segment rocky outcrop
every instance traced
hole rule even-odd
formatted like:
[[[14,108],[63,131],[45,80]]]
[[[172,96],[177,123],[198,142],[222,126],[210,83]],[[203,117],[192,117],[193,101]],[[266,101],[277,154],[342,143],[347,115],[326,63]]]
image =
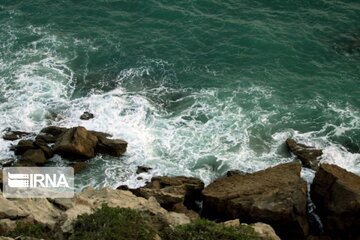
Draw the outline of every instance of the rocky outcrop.
[[[14,164],[17,166],[41,166],[47,163],[47,160],[53,157],[55,153],[72,160],[84,161],[93,157],[98,153],[107,154],[118,157],[124,154],[127,148],[127,142],[119,139],[108,139],[112,136],[106,133],[94,131],[89,131],[82,127],[67,128],[52,126],[41,129],[39,134],[35,138],[35,140],[26,139],[20,140],[17,145],[12,145],[10,150],[14,151],[15,155],[20,155],[20,160]],[[76,170],[80,170],[84,169],[84,165],[78,165]],[[51,143],[55,143],[53,147],[52,147]]]
[[[321,164],[319,170],[317,171],[311,187],[311,197],[317,208],[317,211],[323,223],[325,234],[333,237],[333,239],[360,239],[360,177],[341,168],[335,165],[325,164]]]
[[[86,213],[92,213],[97,209],[102,207],[102,204],[106,204],[110,207],[115,207],[135,209],[150,215],[167,225],[176,225],[189,223],[190,219],[183,214],[169,212],[162,208],[154,198],[145,199],[134,195],[128,191],[122,191],[105,188],[100,190],[96,190],[92,188],[87,188],[86,190],[76,195],[71,199],[6,199],[0,194],[0,223],[3,222],[8,225],[14,225],[18,221],[22,221],[26,220],[47,225],[51,229],[59,225],[61,230],[66,233],[72,231],[72,222],[80,215]]]
[[[160,204],[163,207],[168,210],[178,212],[184,213],[192,217],[192,218],[196,218],[197,216],[196,212],[190,210],[199,210],[199,206],[195,202],[201,199],[201,192],[204,187],[204,183],[200,180],[196,178],[179,176],[175,177],[168,177],[164,176],[162,177],[156,177],[152,178],[151,182],[145,186],[137,189],[129,189],[136,195],[148,199],[153,196]]]
[[[69,158],[89,159],[95,157],[95,148],[99,139],[96,136],[89,132],[83,127],[75,127],[68,130],[59,137],[56,141],[54,147],[54,152],[60,155]]]
[[[286,144],[291,152],[294,154],[300,159],[303,166],[310,169],[317,170],[319,163],[319,157],[321,157],[323,153],[322,150],[316,149],[313,147],[307,146],[303,144],[297,143],[295,140],[291,139],[286,139]]]
[[[307,211],[307,183],[300,177],[301,165],[298,163],[283,164],[261,171],[251,174],[242,175],[238,174],[216,180],[203,190],[203,215],[213,219],[220,219],[224,220],[238,218],[243,222],[262,222],[270,224],[276,231],[278,235],[284,239],[301,239],[308,234]]]

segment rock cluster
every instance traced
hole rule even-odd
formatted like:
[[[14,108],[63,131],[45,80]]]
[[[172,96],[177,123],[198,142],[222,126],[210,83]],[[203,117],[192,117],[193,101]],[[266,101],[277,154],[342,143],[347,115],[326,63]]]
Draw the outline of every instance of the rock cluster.
[[[94,157],[98,153],[107,154],[118,157],[124,154],[127,148],[127,142],[119,139],[110,139],[111,135],[106,133],[93,131],[89,131],[83,127],[63,128],[61,127],[52,126],[42,129],[40,132],[34,139],[23,139],[18,142],[19,143],[11,148],[20,158],[16,165],[27,166],[44,166],[50,158],[57,154],[70,160],[77,161],[84,161]],[[4,139],[9,139],[7,135],[4,135]]]
[[[190,219],[182,213],[169,212],[161,207],[154,197],[148,199],[137,197],[128,191],[123,191],[105,188],[98,190],[91,188],[87,188],[86,190],[78,194],[73,199],[6,199],[0,194],[0,237],[2,232],[8,231],[14,229],[18,221],[30,223],[32,222],[44,224],[51,228],[57,226],[61,226],[61,230],[66,233],[72,231],[72,223],[79,215],[93,212],[105,203],[110,207],[117,207],[135,209],[155,217],[162,223],[168,225],[176,225],[189,223]]]
[[[146,186],[136,189],[129,189],[125,186],[120,186],[119,189],[127,189],[133,192],[136,196],[143,197],[147,199],[154,197],[160,204],[164,208],[170,211],[172,211],[184,213],[188,216],[193,219],[198,217],[197,211],[199,211],[199,206],[195,203],[201,200],[201,192],[204,188],[204,183],[200,180],[196,178],[179,176],[175,177],[168,177],[164,176],[162,177],[154,177]]]

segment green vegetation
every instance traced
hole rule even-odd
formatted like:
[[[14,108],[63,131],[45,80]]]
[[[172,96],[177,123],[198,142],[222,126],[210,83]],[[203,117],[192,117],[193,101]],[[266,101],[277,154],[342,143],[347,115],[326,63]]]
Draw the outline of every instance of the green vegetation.
[[[238,226],[240,227],[232,226],[226,226],[222,224],[217,224],[208,220],[199,219],[193,222],[193,223],[175,227],[174,229],[168,228],[164,231],[161,235],[162,240],[255,240],[260,239],[251,227],[247,226]]]
[[[19,222],[18,223],[15,229],[9,233],[8,232],[8,236],[13,237],[15,238],[20,236],[33,237],[39,238],[47,240],[51,240],[55,238],[56,238],[56,232],[51,230],[45,225],[38,223],[31,224],[27,223]]]
[[[227,226],[207,220],[201,219],[197,220],[192,223],[173,228],[167,227],[158,232],[154,229],[153,223],[154,219],[149,217],[135,210],[124,208],[112,208],[104,205],[92,214],[85,214],[78,217],[74,224],[74,232],[70,235],[65,235],[58,229],[50,229],[46,226],[42,224],[19,223],[14,231],[7,234],[8,236],[13,237],[23,236],[40,238],[47,240],[66,240],[64,239],[74,240],[154,240],[156,233],[160,235],[162,240],[255,240],[260,239],[256,234],[251,226]]]
[[[69,239],[74,240],[96,240],[100,239],[105,240],[153,240],[155,236],[155,231],[150,226],[144,217],[137,211],[125,208],[111,208],[103,204],[102,208],[91,214],[85,214],[78,217],[74,224],[74,232]]]

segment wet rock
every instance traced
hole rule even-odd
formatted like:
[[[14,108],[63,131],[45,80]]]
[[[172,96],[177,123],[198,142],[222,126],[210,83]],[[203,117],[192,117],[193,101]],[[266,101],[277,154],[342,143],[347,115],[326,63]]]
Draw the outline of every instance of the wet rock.
[[[94,118],[94,114],[93,114],[89,112],[85,111],[80,117],[81,120],[88,120]]]
[[[74,168],[74,174],[76,174],[86,169],[87,167],[87,163],[85,162],[77,162],[70,165],[70,166]]]
[[[69,128],[60,127],[54,126],[48,126],[50,127],[46,127],[41,130],[40,133],[46,134],[50,134],[55,137],[56,137],[56,138],[60,136],[69,130]]]
[[[108,133],[96,131],[90,130],[92,131],[88,131],[93,134],[100,139],[101,138],[105,138],[112,137],[112,135]]]
[[[55,143],[57,139],[57,137],[56,137],[51,134],[44,133],[40,133],[36,136],[35,141],[38,140],[45,141],[43,142],[50,143]]]
[[[150,172],[148,171],[152,170],[152,168],[144,166],[138,166],[137,169],[136,174],[145,173]]]
[[[15,161],[15,159],[9,158],[8,159],[4,159],[0,160],[0,165],[3,167],[10,167]]]
[[[118,139],[110,139],[103,137],[99,137],[98,140],[98,142],[96,146],[96,150],[98,153],[107,154],[111,155],[112,156],[118,157],[122,155],[126,152],[127,146],[128,143],[126,141]]]
[[[49,147],[45,141],[40,139],[36,139],[34,143],[35,146],[40,149],[44,152],[46,158],[48,159],[53,157],[54,155],[54,154],[53,150]]]
[[[12,141],[20,139],[27,136],[31,134],[31,133],[20,131],[10,131],[6,132],[3,136],[3,139],[6,140]]]
[[[335,239],[360,239],[360,177],[341,168],[335,165],[325,164],[321,164],[318,171],[317,171],[311,187],[311,197],[317,208],[317,212],[323,223],[325,234],[331,236]]]
[[[33,163],[39,166],[40,166],[44,165],[47,161],[47,159],[44,152],[40,149],[29,149],[31,150],[27,150],[21,157],[21,162],[25,163],[28,162]]]
[[[248,174],[244,172],[239,170],[229,170],[228,172],[227,170],[226,176],[228,177],[236,175],[243,175]]]
[[[27,150],[34,149],[36,149],[36,146],[35,146],[33,141],[31,140],[20,140],[16,146],[15,147],[15,155],[20,155],[24,154]]]
[[[307,209],[307,183],[300,177],[301,165],[298,163],[286,163],[265,170],[250,174],[242,175],[237,174],[229,177],[224,177],[214,181],[202,191],[203,195],[203,215],[212,219],[219,219],[226,220],[238,218],[243,222],[263,222],[271,225],[282,238],[287,239],[302,239],[308,234]]]
[[[76,158],[81,159],[87,159],[95,157],[95,148],[99,139],[96,136],[89,132],[83,127],[75,127],[68,130],[63,134],[59,137],[55,144],[54,148],[54,152],[59,155],[65,157],[72,159]]]
[[[319,157],[322,156],[322,150],[316,149],[312,147],[301,144],[292,139],[286,139],[286,144],[291,152],[297,156],[301,161],[303,166],[307,168],[309,168],[315,170],[318,168],[319,162]]]
[[[159,202],[162,207],[169,210],[173,210],[176,208],[180,209],[179,205],[175,206],[177,204],[183,204],[186,208],[190,209],[199,210],[196,204],[197,200],[201,199],[201,192],[204,187],[204,183],[200,180],[196,178],[179,176],[177,177],[168,177],[164,176],[162,177],[156,177],[152,178],[151,182],[145,186],[141,188],[131,190],[135,195],[143,197],[147,199],[153,196]]]

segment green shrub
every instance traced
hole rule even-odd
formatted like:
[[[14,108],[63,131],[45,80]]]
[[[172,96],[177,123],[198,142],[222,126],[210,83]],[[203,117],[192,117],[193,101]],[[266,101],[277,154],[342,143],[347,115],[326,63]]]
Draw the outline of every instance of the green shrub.
[[[13,237],[15,238],[20,236],[27,237],[34,237],[43,239],[50,240],[54,239],[55,232],[53,231],[45,225],[44,224],[36,223],[31,224],[27,223],[18,222],[15,229],[7,234],[8,236]]]
[[[178,226],[172,229],[170,228],[165,229],[161,234],[162,240],[255,240],[260,239],[254,231],[252,227],[242,225],[237,227],[233,226],[226,226],[222,224],[217,224],[213,222],[206,220],[201,219],[189,224]]]
[[[149,225],[142,215],[137,211],[125,208],[111,208],[104,204],[102,207],[92,214],[85,214],[78,217],[74,224],[74,232],[70,238],[72,240],[147,240],[153,240],[155,235],[154,230]]]

